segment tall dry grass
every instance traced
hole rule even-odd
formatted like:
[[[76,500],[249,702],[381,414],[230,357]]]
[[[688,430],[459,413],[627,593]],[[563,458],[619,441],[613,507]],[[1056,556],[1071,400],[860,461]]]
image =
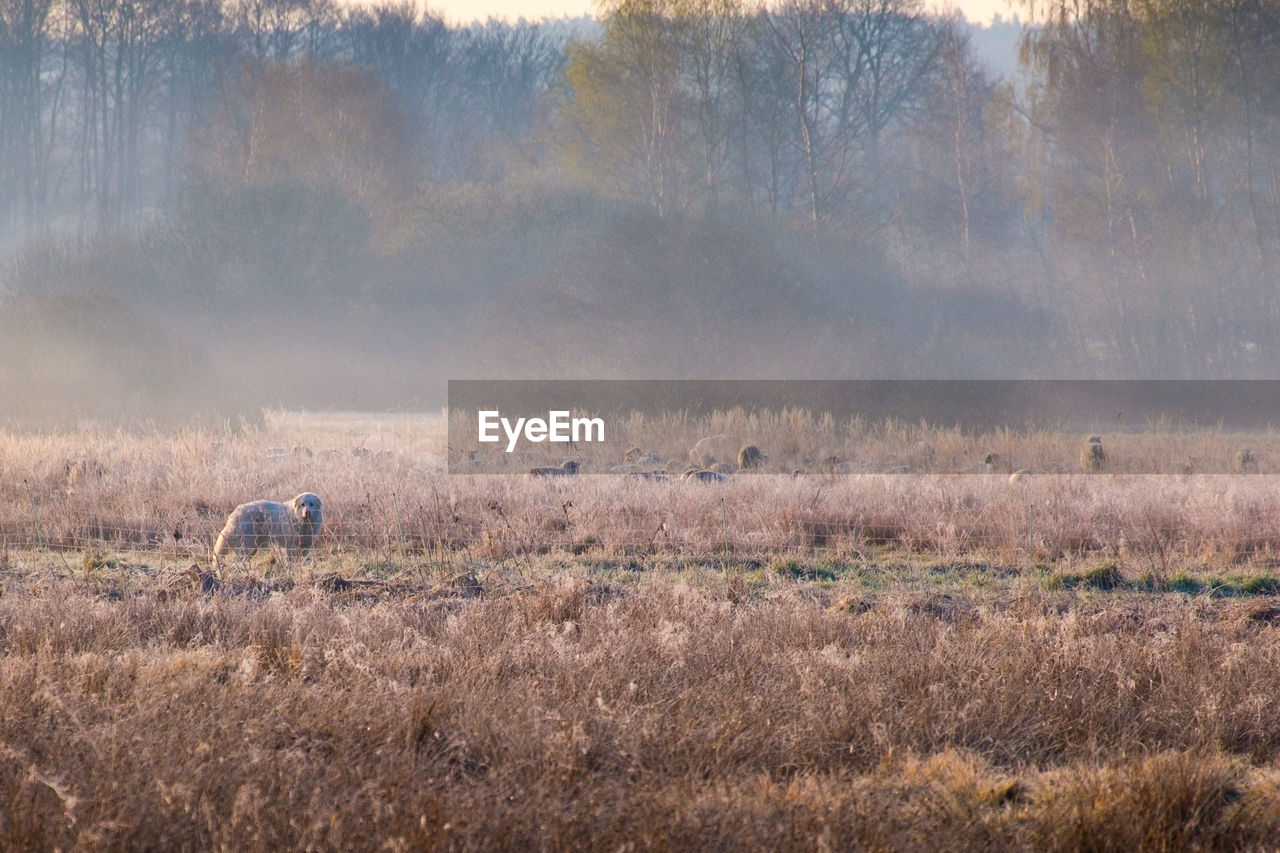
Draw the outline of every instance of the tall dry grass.
[[[1127,573],[1167,580],[1182,569],[1238,567],[1269,572],[1280,550],[1280,503],[1275,475],[1096,475],[1039,473],[1013,483],[1000,474],[883,474],[737,475],[721,486],[610,475],[545,481],[513,476],[447,474],[445,425],[441,417],[271,413],[263,424],[240,429],[132,432],[97,429],[37,434],[0,433],[0,544],[7,548],[140,549],[174,560],[203,561],[227,513],[238,503],[263,497],[284,499],[306,489],[324,498],[326,526],[316,559],[368,556],[499,563],[555,552],[609,557],[814,556],[851,563],[893,550],[947,561],[973,557],[1017,567],[1063,560],[1114,560]],[[1015,436],[972,437],[943,430],[928,433],[937,459],[959,458],[993,445],[1009,458],[1026,458],[1034,470],[1075,437],[1031,435],[1020,439],[1045,448],[1011,449]],[[760,444],[775,458],[803,439],[766,433]],[[884,435],[908,455],[924,434],[916,427]],[[1241,437],[1204,435],[1196,439],[1226,452]],[[828,427],[791,412],[795,424],[818,429],[815,447]],[[1146,436],[1146,453],[1159,453],[1158,436]],[[1264,460],[1264,435],[1252,442]]]
[[[0,601],[0,840],[7,849],[195,848],[710,849],[784,848],[1265,849],[1280,833],[1280,650],[1275,607],[1205,598],[1085,595],[1019,586],[1002,594],[916,595],[890,590],[854,605],[802,582],[778,583],[769,596],[736,596],[730,583],[693,585],[676,573],[654,571],[635,584],[604,583],[580,568],[540,564],[515,583],[378,588],[289,582],[253,592],[205,594],[162,573],[117,595],[85,580],[11,579]]]
[[[214,431],[130,432],[100,429],[0,436],[0,840],[5,849],[195,848],[706,849],[780,848],[1267,849],[1280,834],[1280,608],[1274,601],[1277,505],[1272,476],[1036,476],[1013,483],[999,475],[742,475],[720,486],[613,476],[542,479],[448,474],[442,418],[271,414],[259,425]],[[326,499],[326,536],[308,565],[281,568],[268,557],[230,569],[217,584],[200,575],[212,536],[236,502],[309,490]]]
[[[683,411],[604,418],[605,442],[577,442],[570,450],[563,444],[518,442],[515,451],[507,452],[508,438],[500,428],[498,443],[479,443],[475,413],[453,409],[448,412],[450,463],[453,472],[515,473],[571,455],[584,462],[583,472],[600,473],[637,468],[622,464],[624,450],[633,447],[643,450],[653,469],[668,461],[687,465],[691,448],[704,438],[719,461],[733,462],[740,447],[753,443],[767,452],[764,473],[847,474],[988,474],[987,458],[995,456],[995,470],[1006,475],[1021,468],[1042,474],[1081,474],[1081,450],[1088,435],[1051,427],[999,428],[988,431],[892,419],[874,420],[858,415],[844,419],[806,409],[750,410],[735,408],[698,415]],[[1118,428],[1097,427],[1092,431],[1103,438],[1108,473],[1192,475],[1242,473],[1280,474],[1280,434],[1272,430],[1244,432],[1199,427],[1166,419]],[[1247,449],[1246,465],[1239,457]]]

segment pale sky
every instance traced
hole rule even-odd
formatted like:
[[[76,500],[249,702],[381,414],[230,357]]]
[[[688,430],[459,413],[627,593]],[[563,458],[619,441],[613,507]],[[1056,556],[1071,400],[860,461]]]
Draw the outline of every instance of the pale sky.
[[[448,22],[461,24],[493,17],[512,19],[523,17],[535,20],[545,17],[579,16],[593,13],[595,8],[593,0],[427,0],[426,7],[443,15]],[[1014,16],[1007,0],[925,0],[935,8],[959,8],[971,22],[988,22],[996,13],[1007,19]],[[1025,18],[1027,13],[1019,8],[1019,16]]]

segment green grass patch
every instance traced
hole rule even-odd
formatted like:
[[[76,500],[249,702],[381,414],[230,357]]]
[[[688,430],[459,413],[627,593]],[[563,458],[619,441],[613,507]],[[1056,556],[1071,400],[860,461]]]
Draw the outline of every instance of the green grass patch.
[[[1280,579],[1270,575],[1260,576],[1251,577],[1243,581],[1240,586],[1242,593],[1248,595],[1275,595],[1280,594]]]
[[[1176,572],[1165,584],[1148,583],[1141,589],[1152,592],[1168,591],[1191,595],[1207,595],[1217,598],[1224,598],[1280,595],[1280,579],[1272,575],[1211,575],[1205,576],[1197,575],[1185,570]]]
[[[1062,588],[1069,589],[1081,588],[1108,591],[1119,589],[1125,587],[1125,582],[1117,565],[1112,561],[1082,572],[1063,573],[1057,577]]]
[[[1173,591],[1183,593],[1189,595],[1197,595],[1202,593],[1206,587],[1202,581],[1189,573],[1180,571],[1171,578],[1169,584],[1169,588]]]
[[[822,561],[805,560],[792,557],[776,559],[768,565],[768,570],[775,574],[788,578],[804,581],[822,581],[833,582],[837,580],[840,573],[836,567],[829,563]]]

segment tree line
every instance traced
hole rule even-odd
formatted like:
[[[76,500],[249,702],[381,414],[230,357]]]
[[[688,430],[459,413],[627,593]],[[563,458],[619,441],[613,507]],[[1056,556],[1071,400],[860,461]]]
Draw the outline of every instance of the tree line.
[[[205,151],[203,135],[252,134],[273,110],[292,106],[270,98],[295,96],[342,101],[314,112],[312,124],[329,122],[356,97],[388,92],[400,112],[413,121],[412,138],[423,167],[454,168],[476,144],[528,129],[544,96],[559,87],[571,28],[497,22],[452,29],[439,17],[405,1],[367,8],[342,8],[330,0],[1,0],[0,5],[0,221],[25,235],[67,223],[82,231],[111,230],[172,208],[186,187],[226,153]],[[318,146],[343,144],[321,137],[294,141]],[[359,79],[364,70],[377,85]]]
[[[466,317],[505,315],[509,336],[553,356],[556,324],[574,318],[599,371],[627,374],[622,361],[603,361],[621,340],[627,365],[652,364],[643,351],[747,374],[760,366],[812,364],[795,341],[823,347],[826,375],[1269,376],[1280,352],[1276,257],[1280,250],[1280,4],[1274,0],[1050,0],[1021,32],[1018,74],[1000,76],[978,55],[964,21],[927,13],[919,0],[603,0],[593,19],[456,25],[411,2],[342,7],[329,0],[0,0],[0,242],[9,292],[50,294],[91,283],[181,307],[240,293],[369,306],[368,328],[407,318],[447,336]],[[767,320],[775,350],[754,360],[735,344]]]

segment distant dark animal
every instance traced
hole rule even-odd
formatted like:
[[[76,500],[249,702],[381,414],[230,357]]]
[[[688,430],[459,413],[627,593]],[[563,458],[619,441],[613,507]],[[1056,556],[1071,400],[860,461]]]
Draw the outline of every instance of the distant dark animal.
[[[277,545],[282,547],[290,560],[304,557],[311,551],[319,537],[323,525],[322,502],[318,496],[310,492],[300,494],[286,503],[261,500],[239,505],[229,516],[224,527],[217,538],[213,553],[214,568],[218,569],[228,554],[250,555],[262,547]]]
[[[1101,471],[1106,464],[1107,456],[1102,445],[1102,437],[1094,435],[1089,437],[1081,451],[1081,458],[1080,463],[1083,471],[1093,473]]]
[[[537,467],[530,469],[529,474],[533,477],[570,476],[577,475],[579,468],[579,463],[574,460],[567,460],[559,466],[553,466]]]
[[[1248,473],[1256,470],[1257,466],[1257,457],[1250,447],[1244,447],[1237,452],[1234,459],[1234,468],[1237,473]]]
[[[739,450],[738,457],[738,467],[743,470],[752,470],[761,467],[765,456],[756,445],[746,445]]]

